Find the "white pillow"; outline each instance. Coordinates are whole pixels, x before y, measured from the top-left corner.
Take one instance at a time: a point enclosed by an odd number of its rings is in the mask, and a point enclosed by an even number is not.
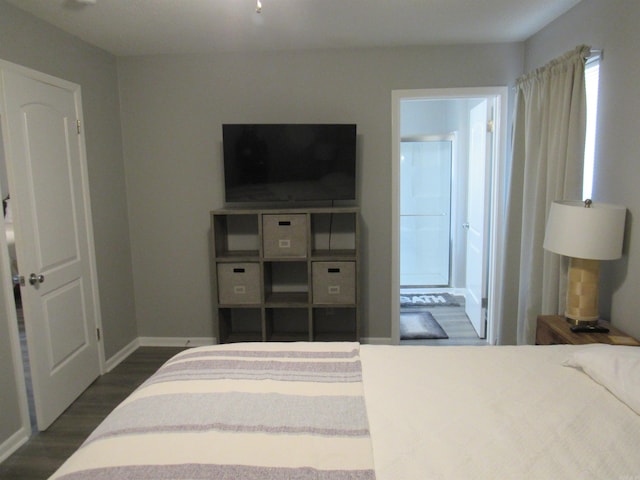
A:
[[[571,353],[563,363],[566,366],[580,368],[595,381],[604,386],[619,399],[640,415],[640,347],[628,346],[619,346],[603,344],[593,344],[581,348]]]

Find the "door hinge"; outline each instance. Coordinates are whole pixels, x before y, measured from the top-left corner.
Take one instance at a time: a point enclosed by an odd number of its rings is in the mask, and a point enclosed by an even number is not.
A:
[[[488,307],[488,299],[489,298],[485,297],[481,299],[481,306],[484,310],[485,309]]]
[[[97,340],[100,341],[101,339],[101,333],[99,328],[96,329],[97,333]]]
[[[79,118],[77,121],[77,134],[80,134],[81,133],[80,126],[81,124]]]
[[[494,133],[494,122],[493,120],[489,120],[487,123],[487,132],[490,133]]]

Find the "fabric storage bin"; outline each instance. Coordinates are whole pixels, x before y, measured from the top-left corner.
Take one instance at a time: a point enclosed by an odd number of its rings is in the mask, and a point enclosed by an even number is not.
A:
[[[259,304],[261,301],[260,288],[260,269],[258,263],[221,263],[217,265],[218,291],[219,304]]]
[[[356,300],[356,273],[355,262],[312,262],[312,292],[314,304],[355,304]]]
[[[263,242],[264,258],[278,258],[287,257],[306,258],[307,254],[307,216],[304,214],[265,214],[263,217]]]

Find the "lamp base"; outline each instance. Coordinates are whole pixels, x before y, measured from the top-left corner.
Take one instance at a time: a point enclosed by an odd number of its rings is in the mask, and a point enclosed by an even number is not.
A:
[[[596,325],[599,319],[598,298],[599,271],[600,265],[598,260],[575,258],[570,258],[568,276],[567,295],[565,316],[569,322],[575,325]]]
[[[599,319],[598,318],[589,320],[569,318],[565,312],[565,318],[567,322],[573,326],[582,327],[590,327],[597,326],[598,324]]]

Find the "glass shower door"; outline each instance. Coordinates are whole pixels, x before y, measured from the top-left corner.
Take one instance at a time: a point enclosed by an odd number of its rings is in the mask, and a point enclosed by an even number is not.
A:
[[[401,146],[400,189],[400,286],[448,286],[450,282],[450,249],[451,194],[453,139],[448,137],[413,137],[402,139]]]

